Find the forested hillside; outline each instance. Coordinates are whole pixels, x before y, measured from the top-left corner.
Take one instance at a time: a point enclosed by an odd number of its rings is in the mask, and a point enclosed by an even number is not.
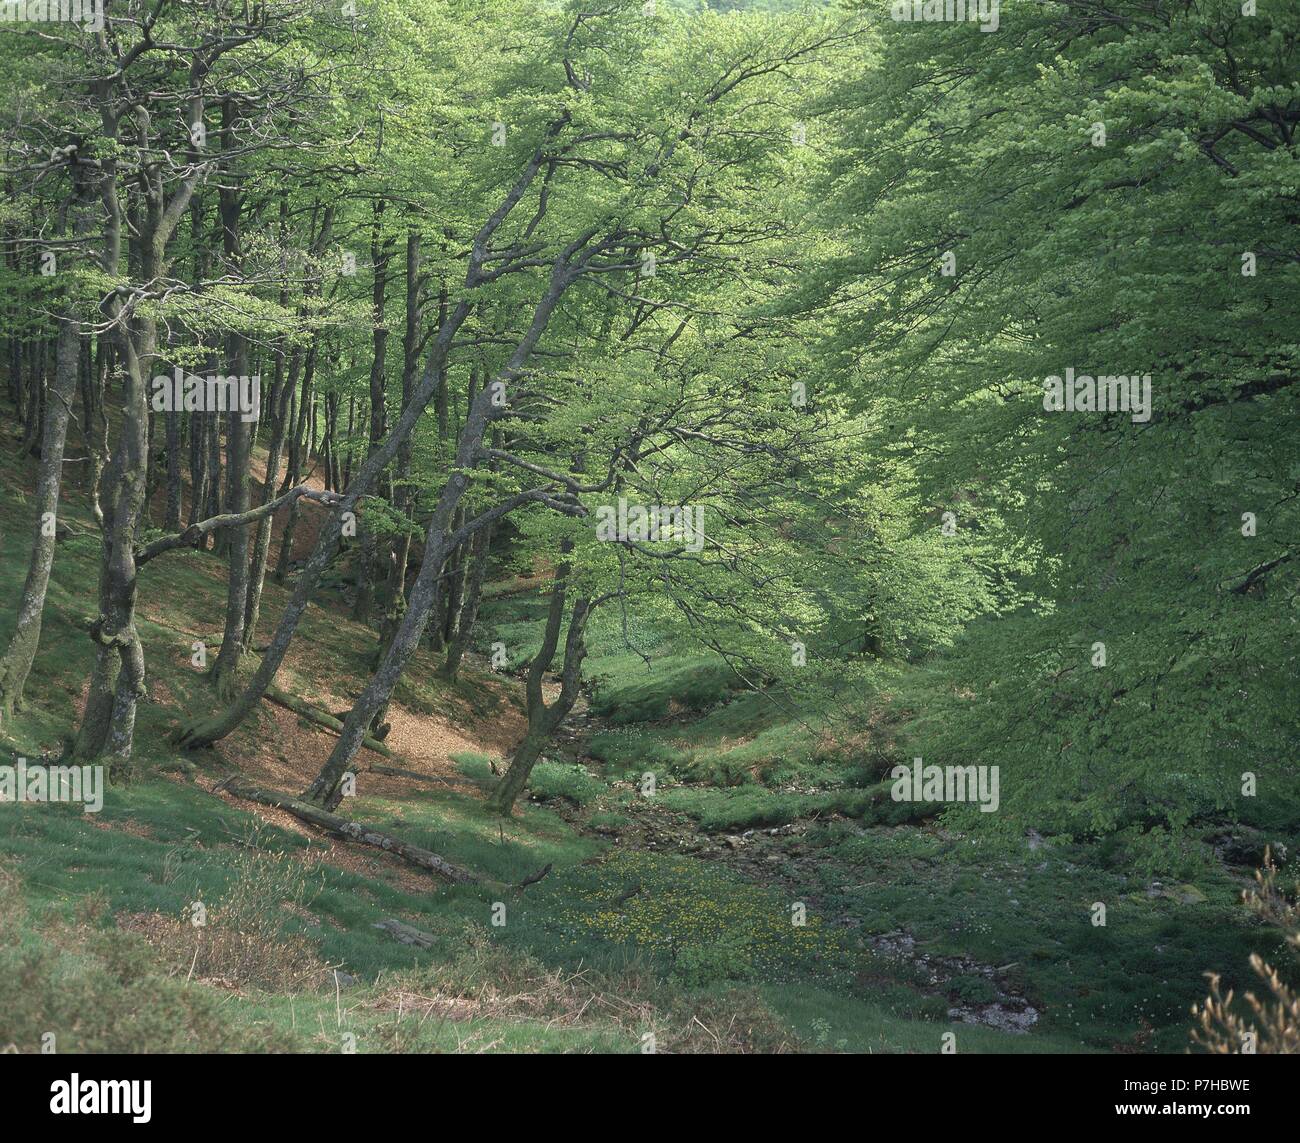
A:
[[[0,6],[0,594],[0,1050],[31,1052],[1279,1053],[1300,1051],[1300,765],[1300,236],[1300,6],[1268,0],[926,0],[600,0],[92,0]]]

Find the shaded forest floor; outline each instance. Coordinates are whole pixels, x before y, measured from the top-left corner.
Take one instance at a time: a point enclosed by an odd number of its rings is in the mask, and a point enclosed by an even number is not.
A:
[[[35,1051],[48,1031],[62,1050],[585,1051],[657,1051],[938,1051],[950,1031],[959,1052],[1182,1051],[1207,968],[1242,986],[1249,952],[1276,953],[1279,939],[1251,923],[1237,898],[1265,841],[1295,841],[1240,827],[1196,884],[1140,878],[1098,845],[961,835],[890,801],[881,780],[896,751],[883,702],[863,704],[862,733],[843,743],[808,729],[762,696],[736,693],[718,662],[655,631],[633,631],[634,653],[610,627],[592,629],[594,690],[534,775],[527,798],[509,823],[485,812],[482,797],[523,725],[519,679],[487,671],[478,653],[455,686],[435,679],[436,658],[421,650],[396,691],[389,745],[425,782],[369,772],[378,755],[362,752],[357,792],[340,810],[495,880],[515,884],[547,863],[554,869],[541,883],[499,895],[442,883],[384,853],[332,839],[287,815],[213,791],[231,773],[295,794],[306,786],[329,751],[334,736],[269,703],[215,750],[178,756],[167,737],[183,717],[215,707],[209,683],[190,661],[196,639],[214,655],[224,607],[225,559],[184,551],[155,561],[142,575],[139,611],[151,688],[137,725],[137,781],[108,791],[99,815],[51,804],[0,806],[0,1045]],[[84,705],[99,544],[75,486],[64,511],[75,533],[60,543],[27,710],[0,728],[2,757],[57,755]],[[327,579],[277,680],[283,688],[331,711],[346,709],[364,683],[376,636],[347,617],[347,585],[340,572]],[[527,580],[494,585],[480,622],[480,650],[501,639],[518,665],[538,636],[543,599]],[[31,529],[21,465],[6,442],[0,493],[0,599],[18,598]],[[414,950],[374,926],[393,917],[430,934],[432,947]],[[268,635],[286,592],[268,581],[262,631]],[[1088,908],[1097,899],[1110,903],[1106,928],[1090,925]],[[196,901],[206,910],[206,925],[191,925]]]

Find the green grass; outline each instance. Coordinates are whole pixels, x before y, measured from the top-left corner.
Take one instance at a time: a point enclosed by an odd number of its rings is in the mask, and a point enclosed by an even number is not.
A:
[[[466,751],[451,754],[450,758],[464,775],[472,780],[485,786],[495,780],[492,770],[495,761],[486,754]]]
[[[594,777],[581,764],[570,764],[554,761],[538,761],[530,774],[529,789],[535,797],[543,799],[564,798],[579,806],[588,804],[607,790],[605,783]]]
[[[692,754],[688,751],[675,749],[659,736],[665,732],[652,728],[634,726],[598,732],[589,740],[588,749],[591,756],[604,764],[607,777],[614,779],[640,775],[647,772],[683,778],[691,773]]]
[[[829,969],[835,964],[849,981],[861,955],[814,916],[803,927],[792,923],[791,902],[778,893],[750,883],[714,865],[689,858],[621,850],[597,865],[573,866],[554,877],[536,897],[548,914],[543,922],[575,949],[584,949],[595,938],[628,946],[671,972],[684,952],[734,942],[733,974],[723,974],[721,979],[779,980],[801,975],[817,964]],[[634,888],[638,890],[621,903],[617,899]]]

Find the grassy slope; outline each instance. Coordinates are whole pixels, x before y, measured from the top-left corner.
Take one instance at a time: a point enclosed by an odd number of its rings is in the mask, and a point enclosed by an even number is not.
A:
[[[478,790],[490,777],[486,757],[462,756],[463,789],[419,786],[350,800],[348,811],[503,881],[554,864],[546,881],[504,901],[505,925],[493,926],[493,902],[472,889],[448,889],[376,853],[357,852],[338,862],[332,846],[207,792],[230,758],[270,749],[308,779],[321,755],[294,756],[265,708],[218,751],[182,761],[167,746],[167,733],[185,712],[211,706],[207,684],[189,662],[191,640],[221,629],[224,563],[212,556],[177,552],[145,570],[140,598],[152,693],[137,722],[139,781],[111,792],[97,817],[54,806],[0,806],[0,955],[27,967],[1,975],[0,1039],[32,1051],[67,996],[92,1016],[62,1016],[61,1048],[278,1048],[356,1050],[639,1051],[649,1031],[661,1049],[936,1051],[948,1025],[943,989],[918,985],[913,968],[876,957],[859,936],[908,928],[935,954],[964,953],[997,965],[1019,962],[1020,982],[1047,1015],[1029,1036],[960,1024],[960,1051],[1068,1051],[1126,1040],[1149,1018],[1161,1046],[1181,1047],[1186,1007],[1200,992],[1201,969],[1240,965],[1260,934],[1246,931],[1225,876],[1206,883],[1204,904],[1177,909],[1111,877],[1105,888],[1118,903],[1108,930],[1091,929],[1085,911],[1099,884],[1076,851],[1034,855],[971,847],[933,827],[893,826],[873,815],[873,799],[845,782],[867,771],[834,757],[754,695],[728,702],[727,675],[705,657],[675,649],[654,631],[637,635],[652,665],[604,637],[591,665],[600,682],[592,707],[608,726],[592,741],[590,770],[558,758],[539,767],[530,804],[505,828],[483,812]],[[335,993],[332,974],[293,989],[270,979],[189,980],[189,931],[162,949],[116,931],[113,918],[156,913],[174,922],[194,900],[220,910],[246,876],[251,853],[306,871],[304,909],[280,911],[274,877],[266,895],[273,926],[355,980]],[[4,753],[54,752],[73,727],[92,652],[86,633],[98,543],[88,535],[61,542],[27,710],[0,729]],[[803,838],[815,855],[816,884],[796,861],[769,882],[688,853],[638,851],[608,840],[640,812],[639,795],[622,778],[651,767],[667,781],[657,807],[689,827],[741,828],[848,810],[880,824],[815,826]],[[310,691],[314,677],[347,694],[363,680],[373,638],[343,618],[342,598],[327,590],[302,627],[300,655],[281,680]],[[433,662],[418,656],[397,696],[407,710],[453,716],[466,736],[500,716],[500,686],[472,673],[455,691],[433,681]],[[25,568],[29,522],[22,489],[27,467],[0,456],[0,599],[16,600]],[[483,639],[502,639],[522,658],[538,628],[535,596],[502,594],[484,609]],[[415,952],[372,927],[394,916],[435,935],[434,949]],[[799,881],[824,904],[803,929],[789,924],[790,886]],[[88,530],[83,496],[72,491],[64,518]],[[282,607],[283,590],[267,585],[267,625]],[[5,605],[0,639],[12,628],[12,608]],[[843,912],[860,928],[831,924]]]

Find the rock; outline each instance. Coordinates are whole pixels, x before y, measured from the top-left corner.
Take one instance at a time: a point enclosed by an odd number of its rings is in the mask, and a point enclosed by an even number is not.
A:
[[[1148,888],[1146,894],[1148,898],[1164,898],[1185,905],[1202,903],[1207,900],[1206,895],[1196,887],[1190,884],[1182,884],[1171,887],[1165,887],[1160,881],[1153,881]]]

